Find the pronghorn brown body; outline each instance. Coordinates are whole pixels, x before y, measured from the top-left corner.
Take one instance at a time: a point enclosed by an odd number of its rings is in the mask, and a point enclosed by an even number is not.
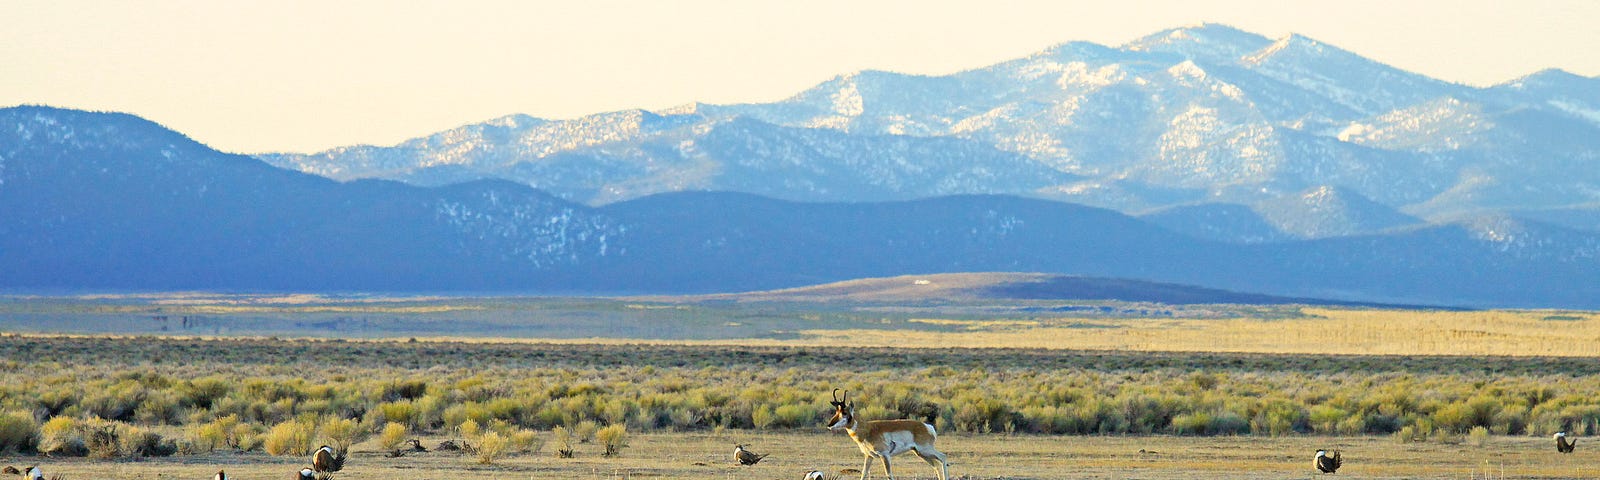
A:
[[[845,430],[865,456],[861,479],[868,479],[873,458],[881,459],[887,477],[892,480],[891,456],[907,452],[913,452],[936,469],[939,480],[948,480],[948,463],[945,455],[934,448],[937,434],[933,425],[915,420],[881,420],[861,422],[856,419],[853,402],[848,402],[848,391],[841,399],[837,388],[832,406],[837,410],[829,422],[830,430]]]

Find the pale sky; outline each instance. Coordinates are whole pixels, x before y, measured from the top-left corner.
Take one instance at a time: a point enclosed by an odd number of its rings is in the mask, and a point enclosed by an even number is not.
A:
[[[0,107],[33,104],[133,113],[166,125],[221,150],[242,153],[277,151],[307,152],[354,144],[390,145],[411,138],[512,113],[559,119],[630,108],[658,109],[692,102],[725,103],[778,101],[840,73],[871,68],[917,74],[945,74],[1020,57],[1066,41],[1087,41],[1115,46],[1162,29],[1213,21],[1270,37],[1298,33],[1404,69],[1455,82],[1485,87],[1549,67],[1591,77],[1600,73],[1600,0],[1338,0],[1018,1],[708,0],[566,1],[374,0],[152,1],[0,0]]]

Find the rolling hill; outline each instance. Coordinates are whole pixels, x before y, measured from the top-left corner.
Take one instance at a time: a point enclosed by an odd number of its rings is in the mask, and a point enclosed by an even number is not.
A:
[[[1107,209],[1034,198],[1000,195],[959,195],[871,203],[799,202],[731,192],[686,192],[659,194],[597,207],[573,203],[514,182],[490,179],[430,188],[380,180],[339,181],[272,167],[254,158],[217,152],[172,131],[130,115],[31,107],[0,109],[0,287],[9,291],[109,291],[130,290],[451,292],[597,295],[713,293],[779,289],[862,278],[961,272],[1033,272],[1178,284],[1275,296],[1425,305],[1590,308],[1600,306],[1600,235],[1511,215],[1479,216],[1446,223],[1394,226],[1379,233],[1247,244],[1205,240]],[[1353,196],[1327,205],[1391,219]]]

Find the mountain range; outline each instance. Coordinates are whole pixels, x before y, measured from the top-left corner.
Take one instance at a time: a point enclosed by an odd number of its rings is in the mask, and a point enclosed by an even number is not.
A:
[[[557,121],[514,115],[421,137],[390,147],[352,146],[311,154],[258,154],[270,164],[342,180],[382,178],[430,187],[490,177],[522,183],[577,203],[597,206],[672,191],[732,191],[805,202],[872,202],[960,194],[1006,194],[1080,203],[1164,222],[1172,212],[1213,212],[1214,223],[1188,217],[1167,226],[1216,240],[1248,243],[1380,233],[1394,227],[1448,223],[1485,215],[1514,213],[1573,228],[1596,230],[1600,192],[1600,80],[1549,69],[1485,89],[1453,84],[1391,67],[1298,34],[1274,40],[1222,25],[1206,24],[1162,31],[1117,47],[1078,42],[1058,45],[1026,57],[939,77],[866,70],[839,76],[781,101],[763,104],[689,105],[656,112],[631,110]]]
[[[1074,42],[998,65],[935,78],[867,71],[839,77],[779,103],[618,112],[559,122],[515,115],[387,147],[350,147],[314,155],[224,154],[137,116],[28,106],[0,109],[0,289],[15,292],[151,290],[448,292],[613,295],[735,292],[780,289],[860,278],[957,272],[1034,272],[1116,280],[1125,286],[1180,284],[1268,296],[1411,305],[1600,308],[1600,218],[1594,177],[1600,115],[1595,79],[1548,71],[1485,89],[1428,80],[1295,35],[1275,41],[1222,26],[1208,25],[1159,33],[1117,48]]]

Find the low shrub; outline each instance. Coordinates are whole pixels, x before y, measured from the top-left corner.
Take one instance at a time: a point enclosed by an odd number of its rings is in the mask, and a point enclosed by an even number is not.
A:
[[[1486,427],[1480,426],[1473,427],[1467,437],[1466,443],[1475,447],[1482,447],[1487,443],[1490,433]]]
[[[496,432],[491,431],[478,436],[475,443],[476,448],[475,457],[479,464],[491,464],[505,453],[508,449],[510,445],[510,441],[504,436]]]
[[[37,451],[40,438],[40,426],[30,413],[13,411],[0,414],[0,453],[33,453]]]
[[[316,432],[316,425],[313,420],[297,419],[283,422],[273,426],[264,436],[262,446],[268,454],[279,456],[303,456],[308,455],[318,446],[313,443]]]
[[[537,433],[531,430],[519,430],[512,433],[510,437],[511,448],[519,452],[537,455],[545,443],[540,439]]]
[[[409,431],[404,425],[396,423],[386,423],[378,437],[379,446],[384,450],[393,450],[406,441]]]
[[[604,451],[603,455],[608,457],[619,455],[621,449],[627,446],[625,442],[627,433],[625,424],[614,424],[601,429],[596,433],[596,437],[604,446]]]
[[[597,422],[586,420],[580,422],[572,429],[572,433],[579,443],[588,443],[595,439],[596,432],[600,429]]]
[[[117,455],[127,457],[162,457],[174,455],[179,450],[177,442],[164,438],[160,434],[129,425],[125,425],[120,427],[117,437]]]
[[[343,452],[348,451],[350,446],[363,440],[366,436],[366,432],[356,420],[350,419],[328,419],[321,424],[319,431],[324,444],[331,446],[337,451]]]
[[[79,421],[69,417],[56,417],[44,423],[40,428],[38,451],[49,455],[72,457],[85,456],[89,454],[88,445],[79,426]]]
[[[566,428],[562,426],[555,426],[551,432],[551,440],[557,448],[557,453],[559,458],[574,458],[574,450],[572,445],[573,437],[570,431]]]

